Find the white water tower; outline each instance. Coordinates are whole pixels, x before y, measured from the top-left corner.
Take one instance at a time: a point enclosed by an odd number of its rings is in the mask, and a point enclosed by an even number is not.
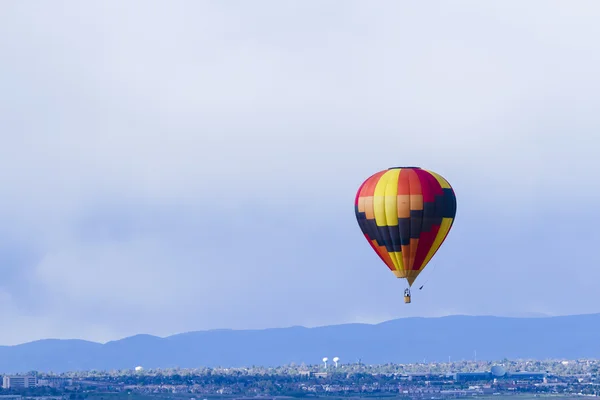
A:
[[[328,358],[326,357],[325,356],[322,360],[324,364],[325,369],[327,369],[327,364]]]
[[[335,362],[335,367],[338,368],[339,357],[334,357],[333,360],[334,364]]]

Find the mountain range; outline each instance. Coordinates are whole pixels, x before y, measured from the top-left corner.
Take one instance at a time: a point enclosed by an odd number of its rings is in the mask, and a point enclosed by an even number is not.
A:
[[[472,359],[476,356],[480,359],[491,360],[525,358],[536,359],[559,358],[600,358],[600,314],[520,318],[484,316],[451,316],[435,318],[403,318],[376,324],[345,324],[312,328],[296,327],[258,330],[215,330],[184,333],[162,338],[149,335],[138,335],[102,344],[83,340],[46,339],[13,346],[0,346],[0,373],[14,373],[34,370],[59,372],[81,370],[129,369],[139,365],[147,369],[176,367],[189,368],[208,366],[236,367],[257,365],[272,366],[294,363],[317,364],[324,357],[340,357],[342,363],[353,363],[360,359],[365,363],[409,363],[422,361]]]

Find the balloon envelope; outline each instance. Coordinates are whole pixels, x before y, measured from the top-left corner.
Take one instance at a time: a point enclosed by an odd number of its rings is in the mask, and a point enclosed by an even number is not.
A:
[[[419,274],[426,266],[445,240],[453,224],[456,212],[456,198],[453,190],[449,183],[437,173],[416,167],[396,167],[378,172],[365,180],[358,190],[355,201],[355,213],[361,230],[374,250],[388,267],[399,278],[406,278],[410,287]]]

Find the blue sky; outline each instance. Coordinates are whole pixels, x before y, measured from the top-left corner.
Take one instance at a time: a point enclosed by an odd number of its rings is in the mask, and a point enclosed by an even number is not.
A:
[[[2,315],[1,345],[49,337],[108,340],[142,332],[161,335],[200,329],[308,326],[349,322],[376,322],[397,317],[460,314],[525,315],[536,313],[553,315],[600,312],[598,233],[600,188],[596,178],[600,165],[600,78],[600,5],[594,1],[418,1],[173,1],[35,2],[18,0],[3,2],[0,16],[0,308]],[[360,183],[377,170],[399,165],[417,165],[441,173],[455,187],[458,203],[456,222],[447,240],[415,285],[431,279],[409,307],[402,304],[403,282],[396,280],[367,245],[354,219],[353,198]]]

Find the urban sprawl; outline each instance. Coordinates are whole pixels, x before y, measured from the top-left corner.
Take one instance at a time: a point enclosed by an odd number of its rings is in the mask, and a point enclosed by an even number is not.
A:
[[[212,368],[147,370],[140,366],[128,370],[75,372],[58,374],[34,372],[3,376],[0,400],[67,400],[93,398],[111,395],[175,397],[197,400],[218,396],[234,399],[289,397],[395,397],[437,399],[454,397],[532,394],[536,396],[556,395],[569,396],[596,396],[600,395],[599,360],[580,360],[559,360],[537,361],[533,360],[469,361],[437,363],[367,365],[360,363],[332,365],[290,365],[272,368],[255,367],[241,368]]]

